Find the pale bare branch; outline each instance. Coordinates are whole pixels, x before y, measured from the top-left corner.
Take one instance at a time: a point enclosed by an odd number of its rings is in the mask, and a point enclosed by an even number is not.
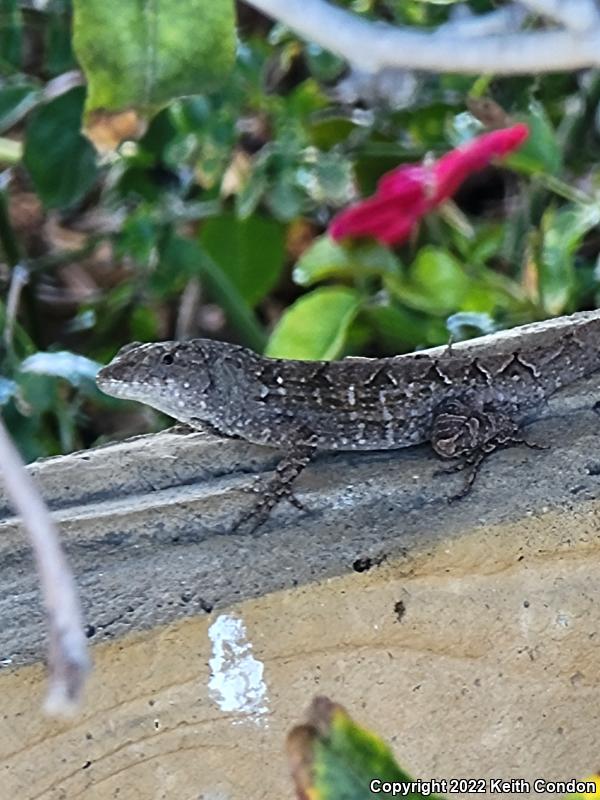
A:
[[[85,637],[75,583],[60,546],[55,526],[34,482],[24,465],[1,420],[0,421],[0,474],[10,499],[20,517],[30,538],[37,565],[41,587],[48,618],[49,636],[49,668],[50,676],[45,708],[49,713],[63,715],[71,712],[78,702],[89,666]]]
[[[600,65],[600,23],[579,31],[569,28],[492,33],[479,36],[457,34],[452,22],[431,32],[370,21],[324,0],[245,0],[248,4],[290,27],[299,35],[343,57],[355,67],[368,72],[375,72],[391,67],[440,72],[509,75],[573,70]]]
[[[518,30],[526,19],[528,14],[525,8],[515,3],[485,14],[475,14],[466,5],[455,6],[449,21],[437,29],[441,32],[458,36],[478,36],[513,32]]]
[[[14,327],[18,312],[21,294],[23,289],[27,284],[29,280],[29,274],[27,270],[24,266],[18,264],[12,269],[10,284],[6,302],[6,310],[5,325],[3,335],[3,341],[8,350],[12,349]]]

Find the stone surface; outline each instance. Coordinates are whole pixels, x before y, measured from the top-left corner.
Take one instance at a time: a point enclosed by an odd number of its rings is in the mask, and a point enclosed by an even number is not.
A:
[[[238,442],[163,432],[32,466],[56,515],[80,586],[96,664],[81,716],[69,724],[44,721],[39,712],[44,677],[40,665],[23,666],[43,656],[43,620],[28,543],[0,497],[0,516],[0,795],[21,800],[181,798],[212,800],[293,796],[282,750],[286,731],[299,721],[313,694],[327,694],[390,740],[402,764],[417,777],[582,778],[596,766],[599,747],[596,719],[600,527],[598,519],[600,417],[591,409],[596,387],[590,382],[553,402],[546,419],[531,424],[529,438],[552,446],[543,452],[520,447],[494,454],[485,465],[469,498],[449,505],[446,498],[459,488],[461,475],[435,475],[441,464],[424,448],[395,453],[323,456],[299,480],[298,495],[312,511],[308,516],[283,505],[256,535],[227,534],[228,526],[253,500],[243,488],[278,461],[275,453]],[[237,676],[245,690],[233,693],[231,678]]]
[[[81,716],[68,725],[45,721],[37,711],[45,679],[38,665],[1,676],[0,773],[4,796],[30,800],[141,798],[267,798],[292,796],[283,750],[284,738],[314,694],[326,694],[345,704],[358,719],[387,737],[403,765],[419,777],[583,778],[597,762],[597,652],[599,560],[595,532],[597,511],[591,506],[577,515],[550,513],[526,522],[482,527],[436,545],[410,564],[397,562],[237,604],[225,610],[132,635],[94,648],[95,668]]]

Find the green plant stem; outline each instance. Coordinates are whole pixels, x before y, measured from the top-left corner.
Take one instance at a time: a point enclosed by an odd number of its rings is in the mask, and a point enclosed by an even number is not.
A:
[[[558,178],[554,176],[545,174],[541,174],[534,177],[538,184],[573,203],[584,205],[594,202],[594,198],[584,192],[574,188]]]

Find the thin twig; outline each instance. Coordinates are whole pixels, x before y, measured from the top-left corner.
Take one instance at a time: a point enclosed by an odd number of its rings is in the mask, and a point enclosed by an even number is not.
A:
[[[396,67],[438,72],[509,75],[571,70],[600,65],[600,22],[580,28],[574,20],[568,27],[490,34],[479,36],[457,35],[455,26],[428,31],[373,22],[323,0],[245,0],[248,4],[290,27],[300,36],[338,54],[357,68],[370,72],[376,72],[387,67]],[[576,0],[567,0],[572,10]],[[546,12],[553,3],[543,3]]]
[[[29,280],[29,272],[24,266],[17,264],[12,268],[9,289],[6,302],[5,323],[3,334],[3,340],[7,350],[12,351],[14,328],[16,321],[19,308],[21,294],[23,289],[27,284]]]
[[[49,101],[65,93],[78,86],[85,84],[85,78],[83,74],[80,70],[71,70],[61,74],[47,83],[44,88],[44,100]]]
[[[49,682],[45,708],[49,714],[63,715],[72,712],[78,703],[89,668],[89,661],[80,608],[74,579],[62,551],[55,526],[35,484],[25,467],[0,418],[0,473],[8,494],[30,538],[35,557],[48,619],[49,637]]]

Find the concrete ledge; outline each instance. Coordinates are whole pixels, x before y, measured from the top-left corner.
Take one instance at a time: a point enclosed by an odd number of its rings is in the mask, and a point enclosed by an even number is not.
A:
[[[296,491],[311,513],[304,514],[283,502],[264,526],[254,535],[230,534],[232,524],[250,508],[254,498],[247,491],[257,476],[272,470],[280,457],[276,451],[236,441],[195,434],[164,432],[37,463],[31,467],[60,526],[68,555],[78,578],[90,631],[95,641],[225,606],[235,601],[345,573],[389,559],[402,559],[408,566],[440,541],[450,544],[457,535],[478,525],[536,518],[553,509],[577,511],[600,493],[600,418],[593,410],[595,384],[590,382],[560,396],[547,411],[547,418],[531,424],[528,437],[550,447],[542,452],[522,446],[495,453],[484,464],[471,495],[459,502],[447,503],[462,485],[463,476],[442,474],[443,465],[427,447],[367,454],[322,454],[299,479]],[[0,659],[18,665],[43,657],[43,625],[30,549],[4,498],[0,497]],[[565,545],[551,536],[545,546],[552,552]],[[595,529],[585,535],[595,540]]]

